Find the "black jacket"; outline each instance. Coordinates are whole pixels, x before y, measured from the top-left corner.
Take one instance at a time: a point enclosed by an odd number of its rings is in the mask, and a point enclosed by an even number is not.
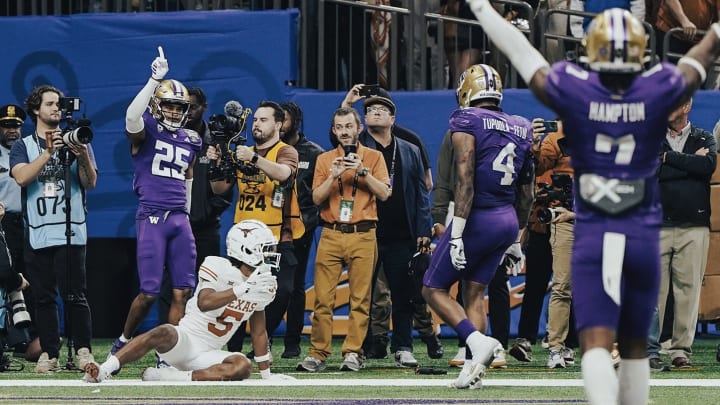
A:
[[[300,138],[294,146],[298,153],[298,169],[296,179],[298,198],[298,202],[306,232],[306,234],[314,232],[315,228],[319,222],[319,210],[312,200],[312,186],[317,156],[324,152],[323,148],[308,139],[301,133]]]
[[[710,226],[710,179],[716,167],[717,158],[716,143],[714,138],[710,132],[691,125],[691,130],[682,152],[676,152],[672,150],[666,139],[663,143],[662,150],[665,154],[665,162],[661,164],[658,173],[663,214],[663,226],[667,227],[688,226]],[[695,155],[696,150],[704,147],[709,150],[706,156]]]

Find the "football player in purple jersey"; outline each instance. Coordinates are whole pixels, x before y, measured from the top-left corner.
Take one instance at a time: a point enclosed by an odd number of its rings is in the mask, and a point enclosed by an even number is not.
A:
[[[484,307],[484,292],[506,253],[521,257],[519,246],[519,230],[525,226],[534,194],[534,173],[531,153],[532,129],[528,119],[503,112],[499,105],[502,99],[502,83],[499,75],[491,66],[479,64],[469,67],[460,78],[456,94],[460,108],[452,113],[449,124],[452,138],[457,176],[455,191],[455,208],[450,232],[445,232],[438,243],[423,281],[423,296],[435,312],[464,339],[473,359],[465,361],[463,368],[453,387],[476,389],[482,386],[481,380],[486,368],[503,347],[496,339],[483,334],[486,328],[486,317]],[[461,279],[463,307],[449,295],[450,286]],[[466,257],[465,250],[472,253]]]
[[[126,112],[126,132],[129,140],[134,167],[133,188],[139,199],[139,204],[136,214],[137,238],[137,262],[140,291],[132,303],[122,334],[115,342],[111,350],[112,355],[127,343],[147,314],[160,291],[163,272],[166,266],[171,281],[173,295],[168,317],[168,323],[177,324],[184,314],[186,302],[189,298],[195,285],[195,271],[196,248],[188,216],[189,211],[194,159],[201,146],[201,139],[195,131],[183,128],[187,118],[190,98],[187,90],[183,84],[175,80],[162,80],[169,69],[161,47],[158,55],[152,63],[152,76],[131,103]]]
[[[582,369],[586,395],[591,404],[647,404],[649,393],[649,364],[645,354],[650,321],[657,300],[660,275],[659,239],[661,220],[661,209],[656,176],[669,113],[688,99],[706,78],[706,71],[720,54],[720,25],[714,23],[702,40],[674,65],[659,63],[645,70],[643,65],[647,38],[642,23],[624,9],[609,9],[594,17],[583,40],[587,55],[588,69],[565,61],[550,65],[518,30],[498,15],[487,0],[471,0],[471,7],[489,37],[508,58],[539,100],[557,112],[563,119],[567,142],[575,172],[575,238],[571,262],[573,301],[583,354]],[[617,336],[621,360],[618,375],[613,368],[610,351]]]

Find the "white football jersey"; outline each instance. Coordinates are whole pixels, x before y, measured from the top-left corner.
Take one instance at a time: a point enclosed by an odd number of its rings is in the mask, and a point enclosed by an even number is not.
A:
[[[248,320],[255,311],[263,310],[270,302],[253,302],[237,299],[223,307],[203,313],[197,306],[197,297],[200,291],[205,288],[211,288],[218,292],[230,289],[243,282],[247,279],[238,268],[234,267],[228,259],[215,256],[208,256],[201,265],[198,273],[199,281],[194,296],[187,302],[185,316],[179,321],[179,327],[202,338],[211,347],[222,348],[234,334],[242,322]]]

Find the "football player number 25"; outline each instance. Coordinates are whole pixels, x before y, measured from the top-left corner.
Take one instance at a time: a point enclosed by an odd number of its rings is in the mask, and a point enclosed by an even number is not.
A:
[[[157,140],[155,146],[155,155],[153,159],[151,171],[153,175],[173,178],[181,180],[185,180],[185,174],[189,165],[188,159],[190,152],[182,148],[178,148],[171,144],[163,141]]]
[[[500,181],[501,185],[513,185],[513,175],[515,171],[514,163],[516,144],[510,142],[500,151],[493,161],[492,168],[495,171],[501,172],[503,175]]]

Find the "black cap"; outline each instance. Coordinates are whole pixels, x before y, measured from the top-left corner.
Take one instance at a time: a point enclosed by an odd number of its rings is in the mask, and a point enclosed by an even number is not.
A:
[[[15,124],[19,127],[24,123],[26,116],[25,111],[19,106],[13,104],[3,105],[5,106],[0,107],[0,123],[7,125]]]
[[[382,104],[390,109],[390,114],[394,116],[395,115],[396,107],[388,91],[382,88],[378,88],[378,94],[369,97],[365,99],[364,103],[364,107],[366,110],[368,106],[376,104]]]

